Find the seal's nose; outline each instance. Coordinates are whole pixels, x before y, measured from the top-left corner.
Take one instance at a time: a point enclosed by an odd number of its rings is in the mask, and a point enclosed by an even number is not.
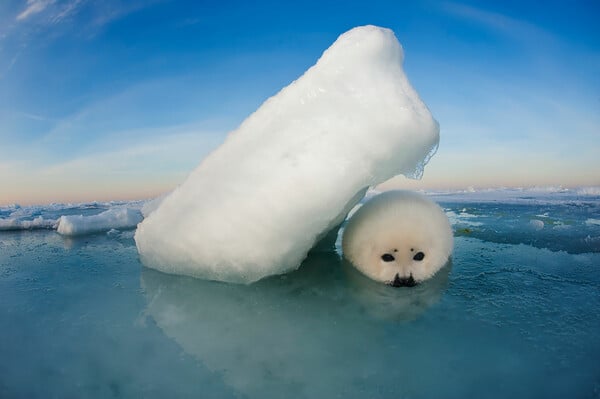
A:
[[[417,284],[412,275],[412,274],[408,277],[400,277],[397,273],[394,279],[390,284],[391,286],[396,287],[413,287]]]

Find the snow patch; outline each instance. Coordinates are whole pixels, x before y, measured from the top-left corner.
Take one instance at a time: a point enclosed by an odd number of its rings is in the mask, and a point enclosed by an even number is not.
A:
[[[529,222],[532,227],[537,230],[540,230],[544,228],[544,222],[540,220],[536,219],[533,219]]]
[[[459,213],[450,210],[446,210],[445,213],[449,220],[452,226],[457,225],[469,226],[476,227],[484,225],[482,222],[475,222],[468,219],[479,217],[477,215],[473,215],[462,211]]]

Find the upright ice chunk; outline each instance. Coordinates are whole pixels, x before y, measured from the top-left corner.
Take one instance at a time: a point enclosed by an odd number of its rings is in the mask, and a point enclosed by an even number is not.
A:
[[[319,238],[343,221],[346,214],[362,197],[367,188],[400,174],[419,178],[425,163],[438,146],[439,126],[408,81],[402,69],[403,51],[392,30],[373,26],[354,28],[342,35],[305,74],[268,100],[228,136],[224,144],[203,160],[182,185],[172,192],[152,214],[139,225],[135,237],[140,256],[145,265],[165,272],[231,282],[249,283],[270,275],[281,274],[296,269]]]

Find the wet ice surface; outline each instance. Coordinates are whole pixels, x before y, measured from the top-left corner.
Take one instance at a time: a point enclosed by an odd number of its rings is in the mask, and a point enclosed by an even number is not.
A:
[[[600,252],[600,196],[583,196],[571,193],[553,193],[549,195],[532,195],[533,193],[518,193],[502,192],[503,197],[498,199],[498,191],[486,196],[481,193],[454,195],[434,195],[432,198],[444,205],[447,214],[455,228],[455,234],[459,236],[468,236],[499,243],[516,244],[524,244],[556,251],[565,251],[571,253]]]
[[[469,201],[461,198],[436,198],[452,218],[457,239],[452,263],[433,279],[416,288],[394,288],[371,283],[342,262],[332,245],[316,248],[298,271],[247,286],[211,282],[164,274],[140,266],[131,231],[118,231],[74,238],[62,237],[52,230],[0,232],[0,397],[116,397],[361,398],[598,397],[600,393],[600,256],[600,225],[589,221],[600,220],[598,199],[558,203]],[[542,220],[542,227],[529,221]]]

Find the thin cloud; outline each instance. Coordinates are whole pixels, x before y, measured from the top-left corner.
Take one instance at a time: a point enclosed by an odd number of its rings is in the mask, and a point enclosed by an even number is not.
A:
[[[57,3],[57,0],[28,0],[26,9],[16,16],[16,22],[22,22],[28,19],[34,15],[44,13],[43,23],[50,25],[59,23],[71,15],[75,13],[84,2],[84,0],[75,0]]]
[[[82,155],[70,160],[47,166],[39,172],[45,176],[87,175],[89,176],[123,174],[137,175],[142,172],[171,173],[182,175],[189,173],[204,157],[222,141],[224,134],[219,132],[184,131],[162,136],[156,136],[140,142],[121,145],[114,145],[112,150]]]
[[[35,114],[27,112],[17,111],[16,113],[21,116],[27,119],[38,121],[49,121],[53,120],[53,119],[37,114]]]
[[[105,26],[114,21],[165,0],[27,0],[26,7],[14,17],[10,16],[9,20],[3,20],[0,14],[0,42],[12,36],[20,36],[24,43],[42,35],[54,38],[67,34],[73,34],[88,38],[93,37]]]
[[[447,2],[443,4],[443,9],[450,14],[479,24],[489,29],[502,34],[505,36],[522,41],[527,39],[530,43],[535,43],[541,40],[549,42],[555,40],[554,36],[548,32],[535,25],[522,20],[516,19],[497,12],[490,11],[459,3]]]
[[[57,10],[56,14],[52,15],[50,18],[50,22],[55,24],[59,23],[68,17],[76,12],[78,8],[83,2],[83,0],[75,0],[68,3],[61,9]]]
[[[21,54],[21,50],[13,56],[8,64],[4,69],[3,71],[0,71],[0,79],[3,79],[5,75],[7,75],[13,68],[19,58]]]
[[[146,0],[142,1],[138,0],[133,0],[125,1],[117,0],[115,1],[108,1],[94,2],[94,16],[90,23],[92,25],[96,27],[101,27],[126,16],[165,0]]]
[[[27,0],[27,8],[19,14],[17,15],[16,20],[21,21],[25,20],[31,16],[39,13],[45,10],[47,7],[55,2],[55,0]]]
[[[113,0],[103,1],[91,0],[72,0],[68,1],[46,0],[28,0],[26,8],[16,16],[16,21],[21,22],[25,21],[37,14],[44,14],[42,19],[37,24],[50,25],[57,24],[77,13],[82,6],[87,5],[92,11],[93,18],[87,22],[94,26],[99,27],[158,2],[160,0],[139,1],[135,0],[131,1]]]
[[[147,129],[147,135],[143,140],[139,138],[141,132],[118,132],[97,145],[101,150],[96,152],[75,154],[74,158],[63,160],[45,153],[46,149],[35,146],[29,147],[15,159],[9,160],[0,154],[0,186],[7,190],[0,190],[0,205],[18,202],[36,203],[58,201],[68,201],[90,199],[146,198],[154,196],[171,188],[184,179],[201,161],[206,155],[223,141],[225,133],[217,131],[209,131],[195,125],[184,125],[151,129]],[[23,151],[15,148],[13,152]]]

